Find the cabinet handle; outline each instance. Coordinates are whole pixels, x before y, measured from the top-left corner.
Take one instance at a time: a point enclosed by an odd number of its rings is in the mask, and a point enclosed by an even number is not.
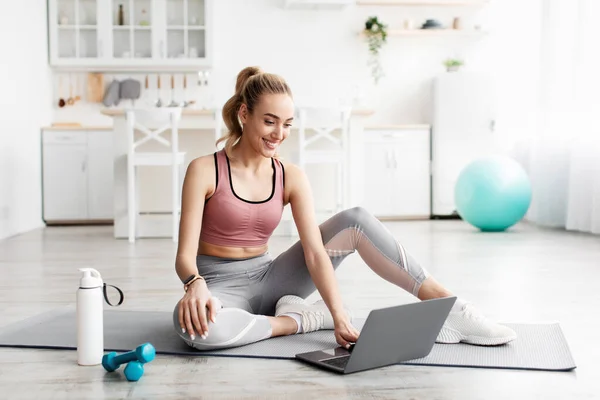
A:
[[[85,172],[86,168],[86,162],[84,159],[82,162],[82,172]]]
[[[396,155],[397,157],[396,150],[394,150],[392,151],[393,157],[393,168],[396,169],[397,169],[398,165]]]
[[[72,136],[68,135],[58,135],[60,136],[55,136],[56,141],[65,142],[71,142],[75,140],[76,139]]]
[[[390,152],[391,151],[387,150],[385,152],[385,165],[386,169],[389,168],[390,168]]]

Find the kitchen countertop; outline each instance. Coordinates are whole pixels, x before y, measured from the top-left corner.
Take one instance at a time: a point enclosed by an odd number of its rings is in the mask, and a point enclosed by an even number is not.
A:
[[[432,126],[428,124],[387,124],[385,125],[365,125],[365,130],[429,130]]]
[[[430,130],[432,125],[426,124],[377,124],[375,125],[365,125],[364,127],[365,131],[388,130]],[[55,125],[42,127],[43,130],[50,131],[70,131],[68,130],[79,131],[104,130],[109,131],[113,130],[113,126],[74,125],[68,124],[70,125]],[[194,116],[212,116],[215,110],[205,109],[184,108],[182,111],[183,115]],[[101,113],[108,116],[120,116],[124,114],[125,109],[119,108],[106,108],[101,110]],[[376,111],[369,109],[354,109],[352,114],[362,116],[368,116],[374,114]]]
[[[70,131],[68,130],[80,131],[87,130],[85,131],[98,130],[113,130],[113,126],[98,126],[76,125],[55,125],[51,126],[43,126],[41,130],[50,131]]]
[[[196,116],[200,116],[204,115],[209,116],[213,114],[215,110],[205,109],[183,108],[182,111],[182,115]],[[120,116],[125,114],[126,109],[120,108],[105,108],[101,110],[102,115],[113,116]],[[167,106],[162,108],[168,108]]]
[[[214,110],[210,109],[202,109],[186,108],[182,108],[182,115],[195,116],[200,116],[204,115],[209,116],[213,115]],[[121,108],[105,108],[101,110],[102,114],[109,116],[119,116],[125,114],[125,109]],[[369,116],[375,113],[375,111],[371,109],[359,109],[357,108],[352,110],[353,115],[365,116]]]
[[[389,125],[366,125],[365,128],[366,131],[386,130],[429,130],[432,126],[425,124],[393,124]],[[104,130],[109,131],[113,130],[113,126],[89,126],[83,125],[79,126],[69,125],[67,126],[46,126],[42,127],[42,130],[49,131],[83,131]]]
[[[413,130],[429,130],[432,126],[428,124],[381,124],[379,125],[365,125],[365,130],[396,130],[400,129]],[[193,116],[212,116],[215,110],[208,109],[183,108],[182,115]],[[103,108],[100,113],[109,116],[120,116],[125,113],[125,109],[121,108]],[[354,108],[351,113],[356,116],[370,116],[375,114],[375,110],[366,108]]]
[[[424,124],[388,124],[384,125],[365,125],[365,130],[369,131],[382,130],[429,130],[432,125]],[[104,130],[108,131],[113,130],[113,126],[98,126],[76,125],[66,125],[62,126],[46,126],[42,127],[42,130],[49,131],[67,131],[71,130],[76,131],[83,131]],[[209,114],[210,112],[206,110],[194,110],[197,111],[203,111]],[[111,114],[115,116],[119,114]],[[191,114],[195,116],[199,114]]]

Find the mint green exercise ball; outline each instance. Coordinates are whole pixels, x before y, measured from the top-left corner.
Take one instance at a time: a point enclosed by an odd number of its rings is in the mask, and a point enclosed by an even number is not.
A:
[[[485,232],[503,231],[520,221],[526,213],[530,205],[532,193],[531,185],[528,175],[518,162],[509,157],[499,156],[491,156],[476,160],[467,165],[460,173],[456,183],[454,196],[458,214],[465,221]]]

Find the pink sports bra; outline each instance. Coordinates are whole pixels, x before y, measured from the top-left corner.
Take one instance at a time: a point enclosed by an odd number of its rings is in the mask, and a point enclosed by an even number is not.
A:
[[[216,185],[214,193],[205,203],[200,237],[201,241],[219,246],[258,247],[266,244],[273,232],[280,222],[284,206],[284,166],[277,160],[271,159],[273,174],[271,195],[263,201],[250,201],[242,198],[236,194],[232,183],[229,159],[223,149],[214,153],[216,173]]]

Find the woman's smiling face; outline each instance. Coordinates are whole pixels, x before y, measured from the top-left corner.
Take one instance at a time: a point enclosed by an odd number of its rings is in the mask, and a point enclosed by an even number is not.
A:
[[[278,148],[281,144],[290,134],[294,112],[294,103],[290,96],[286,94],[269,94],[262,97],[251,114],[244,103],[240,108],[239,114],[243,127],[242,138],[258,153],[268,158],[275,156]]]

